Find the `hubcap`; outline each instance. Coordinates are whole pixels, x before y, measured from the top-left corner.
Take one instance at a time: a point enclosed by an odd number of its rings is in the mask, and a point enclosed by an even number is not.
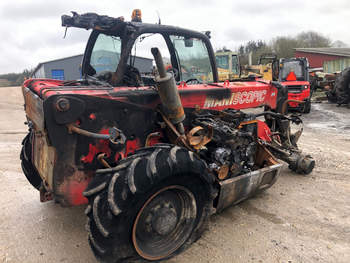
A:
[[[159,260],[168,256],[184,244],[192,232],[195,223],[197,212],[196,200],[193,194],[186,187],[176,185],[166,187],[157,192],[148,199],[138,213],[133,226],[132,239],[135,249],[140,256],[148,260]]]
[[[177,214],[175,210],[176,209],[172,209],[165,207],[160,209],[157,213],[152,219],[152,229],[158,234],[163,236],[167,235],[172,231],[173,231],[175,227],[178,220]]]

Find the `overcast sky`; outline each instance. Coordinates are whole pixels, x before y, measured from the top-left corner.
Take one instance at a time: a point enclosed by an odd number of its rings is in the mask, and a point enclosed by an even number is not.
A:
[[[40,62],[83,53],[90,32],[82,29],[68,29],[67,37],[63,40],[64,30],[61,26],[61,15],[76,11],[80,13],[90,12],[117,17],[124,16],[126,20],[130,20],[131,13],[134,8],[142,9],[143,22],[154,23],[158,21],[157,10],[160,14],[162,24],[173,25],[201,31],[211,30],[212,34],[212,43],[215,49],[225,46],[233,50],[250,40],[263,40],[268,41],[275,36],[293,36],[302,31],[314,30],[328,37],[333,41],[340,40],[349,45],[350,41],[349,27],[350,23],[350,0],[320,0],[316,1],[298,0],[202,0],[178,0],[174,1],[162,0],[143,1],[139,0],[19,0],[0,0],[0,53],[0,73],[19,72],[27,68],[33,68]]]

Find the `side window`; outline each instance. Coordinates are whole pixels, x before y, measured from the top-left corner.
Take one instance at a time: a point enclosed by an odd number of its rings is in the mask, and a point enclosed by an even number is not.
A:
[[[210,62],[208,51],[205,44],[201,39],[193,38],[188,39],[182,36],[170,36],[171,40],[173,43],[180,66],[180,72],[181,80],[184,81],[194,80],[200,82],[213,82],[213,75],[212,68]]]
[[[228,56],[226,55],[219,55],[215,57],[217,58],[216,59],[217,67],[223,69],[227,69],[227,70],[229,69],[229,65]]]
[[[236,55],[232,55],[232,72],[235,74],[239,74],[239,67],[238,56]]]
[[[121,47],[121,41],[120,37],[112,36],[107,35],[100,33],[97,38],[94,46],[92,52],[90,60],[90,64],[94,69],[98,73],[104,71],[110,71],[115,72],[120,59]]]

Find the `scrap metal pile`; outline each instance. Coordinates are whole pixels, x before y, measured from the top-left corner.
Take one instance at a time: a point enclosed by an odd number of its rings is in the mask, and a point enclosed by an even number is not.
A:
[[[330,73],[316,72],[314,77],[312,79],[312,85],[314,90],[318,89],[325,90],[326,95],[329,102],[333,103],[337,103],[339,105],[350,105],[350,68],[345,68],[342,72],[338,73]]]

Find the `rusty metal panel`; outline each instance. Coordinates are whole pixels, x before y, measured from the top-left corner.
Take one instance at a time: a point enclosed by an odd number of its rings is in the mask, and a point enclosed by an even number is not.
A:
[[[330,61],[325,61],[323,64],[323,68],[325,73],[333,73],[339,71],[343,71],[345,68],[350,67],[350,58],[341,58],[343,59],[339,59]]]
[[[236,204],[248,198],[253,195],[257,192],[268,188],[272,186],[276,181],[278,177],[283,164],[275,164],[270,166],[245,174],[225,180],[220,182],[220,192],[217,207],[217,212],[221,211],[225,208],[234,204]]]
[[[53,190],[53,175],[54,165],[56,158],[56,151],[54,147],[48,145],[47,141],[47,137],[39,131],[40,132],[35,132],[33,146],[33,160],[34,165],[38,171],[39,174],[46,184],[48,190]]]
[[[33,123],[36,130],[38,130],[43,131],[45,126],[44,125],[44,119],[43,102],[38,96],[32,92],[26,87],[22,87],[22,90],[25,102],[25,111],[27,116]]]

